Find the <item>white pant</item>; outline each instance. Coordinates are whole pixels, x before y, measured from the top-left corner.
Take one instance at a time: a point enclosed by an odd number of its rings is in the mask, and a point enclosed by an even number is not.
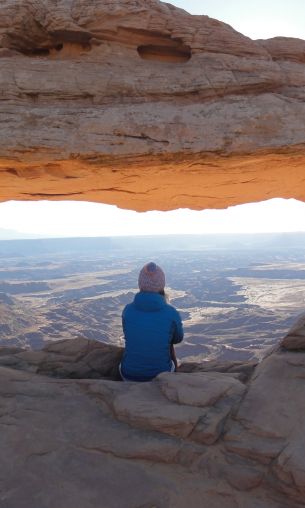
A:
[[[123,377],[125,376],[122,375],[121,366],[121,362],[119,365],[119,372],[121,377],[123,381],[131,381],[128,379]],[[171,363],[171,368],[170,372],[172,373],[175,372],[175,365],[173,361]]]

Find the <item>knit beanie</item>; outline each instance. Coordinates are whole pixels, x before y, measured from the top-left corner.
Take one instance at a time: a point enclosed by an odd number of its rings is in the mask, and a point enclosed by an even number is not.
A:
[[[157,265],[153,262],[150,262],[143,267],[139,273],[138,284],[140,291],[149,292],[155,292],[157,293],[164,290],[165,284],[165,275],[162,269]]]

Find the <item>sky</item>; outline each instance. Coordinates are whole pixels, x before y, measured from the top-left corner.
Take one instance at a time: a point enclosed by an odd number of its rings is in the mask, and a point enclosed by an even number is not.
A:
[[[127,235],[153,234],[206,233],[241,233],[305,231],[305,204],[292,200],[273,199],[265,202],[241,205],[224,210],[209,210],[201,211],[179,210],[171,212],[153,212],[139,213],[128,210],[121,210],[116,207],[83,202],[14,202],[0,203],[0,239],[20,237],[24,235],[48,237],[69,236],[104,236]],[[204,14],[230,24],[238,31],[254,39],[261,38],[269,38],[280,35],[305,39],[305,0],[173,0],[171,3],[193,14]]]
[[[122,210],[116,207],[94,203],[83,203],[64,201],[53,203],[48,201],[38,202],[7,202],[0,205],[0,227],[7,230],[20,231],[36,236],[49,236],[54,237],[63,236],[67,237],[80,236],[117,236],[149,234],[194,234],[239,233],[278,232],[305,231],[305,204],[295,200],[272,199],[261,203],[251,203],[233,207],[223,210],[205,210],[197,212],[184,209],[168,212],[153,212],[139,213],[129,210]]]
[[[193,14],[204,14],[224,22],[232,26],[236,30],[253,39],[268,38],[279,36],[295,37],[305,39],[305,0],[186,0],[171,0],[170,2],[178,7],[182,8]]]

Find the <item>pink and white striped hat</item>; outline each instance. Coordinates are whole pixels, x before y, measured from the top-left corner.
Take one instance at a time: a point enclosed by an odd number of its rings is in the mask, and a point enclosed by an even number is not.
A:
[[[139,274],[138,280],[138,284],[140,291],[149,292],[155,292],[157,293],[164,290],[165,284],[165,275],[162,269],[152,261],[144,266],[141,270]]]

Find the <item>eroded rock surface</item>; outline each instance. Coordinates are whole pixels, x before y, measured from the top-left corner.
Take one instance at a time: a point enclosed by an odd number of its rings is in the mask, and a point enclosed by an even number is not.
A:
[[[252,375],[254,370],[257,365],[257,361],[250,361],[246,362],[238,361],[230,361],[208,360],[210,361],[198,362],[183,362],[179,367],[179,372],[191,373],[198,372],[220,372],[227,373],[236,374],[240,381],[245,382],[249,380]]]
[[[301,316],[300,318],[284,338],[281,343],[282,347],[288,350],[305,350],[305,316]]]
[[[102,498],[106,508],[175,507],[182,508],[206,505],[212,508],[296,508],[304,505],[305,486],[304,429],[305,422],[304,397],[305,353],[273,350],[242,383],[239,376],[245,372],[245,365],[215,364],[213,372],[211,362],[194,372],[162,373],[152,383],[114,382],[122,349],[80,338],[49,343],[42,351],[22,351],[4,347],[0,349],[0,393],[1,507],[6,508],[46,508],[50,506],[92,508],[99,506]]]
[[[258,366],[250,384],[249,389],[225,436],[225,445],[227,450],[239,455],[259,462],[268,466],[270,474],[277,489],[287,493],[293,499],[303,502],[305,497],[305,477],[304,440],[305,411],[303,402],[305,394],[305,358],[304,353],[280,352],[274,352]]]
[[[118,368],[122,355],[123,350],[122,348],[100,342],[86,339],[80,337],[72,340],[65,340],[52,342],[48,344],[41,350],[23,350],[20,348],[0,347],[0,365],[34,373],[63,378],[107,378],[115,380],[120,379]]]
[[[80,0],[41,1],[29,0],[6,0],[0,4],[0,167],[1,199],[72,199],[101,201],[135,209],[212,208],[279,196],[305,199],[303,176],[305,157],[305,80],[304,41],[279,37],[265,41],[252,41],[225,24],[205,16],[192,16],[185,11],[155,0],[97,0],[89,4]]]

